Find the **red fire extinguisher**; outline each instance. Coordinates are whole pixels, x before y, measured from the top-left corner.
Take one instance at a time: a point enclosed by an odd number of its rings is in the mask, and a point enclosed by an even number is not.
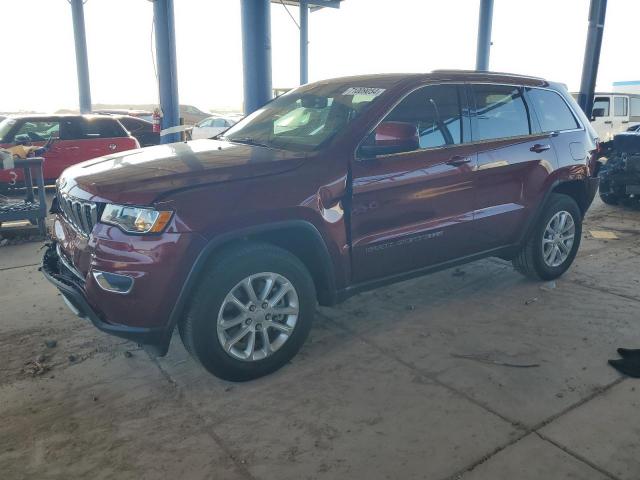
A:
[[[153,126],[152,128],[154,133],[160,133],[161,131],[161,120],[162,116],[161,112],[159,108],[156,108],[153,113],[152,116],[152,122]]]

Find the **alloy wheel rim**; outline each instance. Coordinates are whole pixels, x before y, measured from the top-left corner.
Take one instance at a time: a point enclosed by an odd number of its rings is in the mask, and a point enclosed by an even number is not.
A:
[[[559,211],[550,219],[543,234],[542,245],[543,258],[546,265],[550,267],[558,267],[566,261],[570,254],[573,246],[575,235],[575,223],[571,214],[566,211]]]
[[[291,336],[298,320],[299,312],[299,302],[296,290],[288,279],[279,274],[271,272],[264,272],[251,275],[236,284],[226,296],[219,311],[217,321],[217,332],[218,340],[225,352],[235,359],[245,361],[256,361],[265,359],[272,355],[284,345]]]

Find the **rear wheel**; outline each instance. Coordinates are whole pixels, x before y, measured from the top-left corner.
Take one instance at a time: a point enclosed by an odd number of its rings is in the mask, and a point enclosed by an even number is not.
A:
[[[221,378],[233,381],[244,381],[260,377],[278,369],[289,361],[300,349],[309,333],[315,311],[316,299],[314,284],[310,274],[300,260],[283,249],[269,245],[251,243],[227,250],[212,262],[195,293],[188,313],[179,326],[180,335],[186,348],[208,371]]]
[[[561,194],[552,194],[542,215],[522,249],[512,261],[515,269],[526,276],[536,279],[549,280],[559,277],[570,267],[577,253],[581,238],[582,228],[582,214],[576,202],[571,197]]]

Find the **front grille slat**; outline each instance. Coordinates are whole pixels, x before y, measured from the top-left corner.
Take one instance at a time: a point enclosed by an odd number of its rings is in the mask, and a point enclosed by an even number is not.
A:
[[[98,220],[98,207],[96,203],[75,198],[58,191],[57,193],[58,201],[62,215],[71,225],[83,235],[88,237],[91,233]]]

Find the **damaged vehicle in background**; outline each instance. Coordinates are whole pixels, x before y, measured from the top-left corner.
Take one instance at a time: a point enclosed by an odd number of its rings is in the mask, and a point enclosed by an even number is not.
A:
[[[53,240],[43,258],[42,272],[58,289],[71,309],[103,331],[141,343],[156,354],[165,355],[176,327],[188,351],[211,373],[232,381],[248,380],[271,373],[291,360],[303,344],[310,330],[317,304],[332,305],[368,289],[490,256],[511,260],[517,271],[536,279],[551,280],[561,275],[573,264],[581,239],[582,220],[597,190],[598,179],[594,176],[596,135],[585,116],[562,85],[537,78],[503,74],[437,70],[429,74],[385,74],[342,78],[307,84],[281,96],[244,118],[218,138],[181,142],[106,156],[67,169],[58,181]]]
[[[604,160],[602,166],[599,170],[600,184],[599,191],[602,201],[607,204],[612,205],[640,200],[640,132],[626,132],[615,135],[612,141],[600,144],[600,157]]]

